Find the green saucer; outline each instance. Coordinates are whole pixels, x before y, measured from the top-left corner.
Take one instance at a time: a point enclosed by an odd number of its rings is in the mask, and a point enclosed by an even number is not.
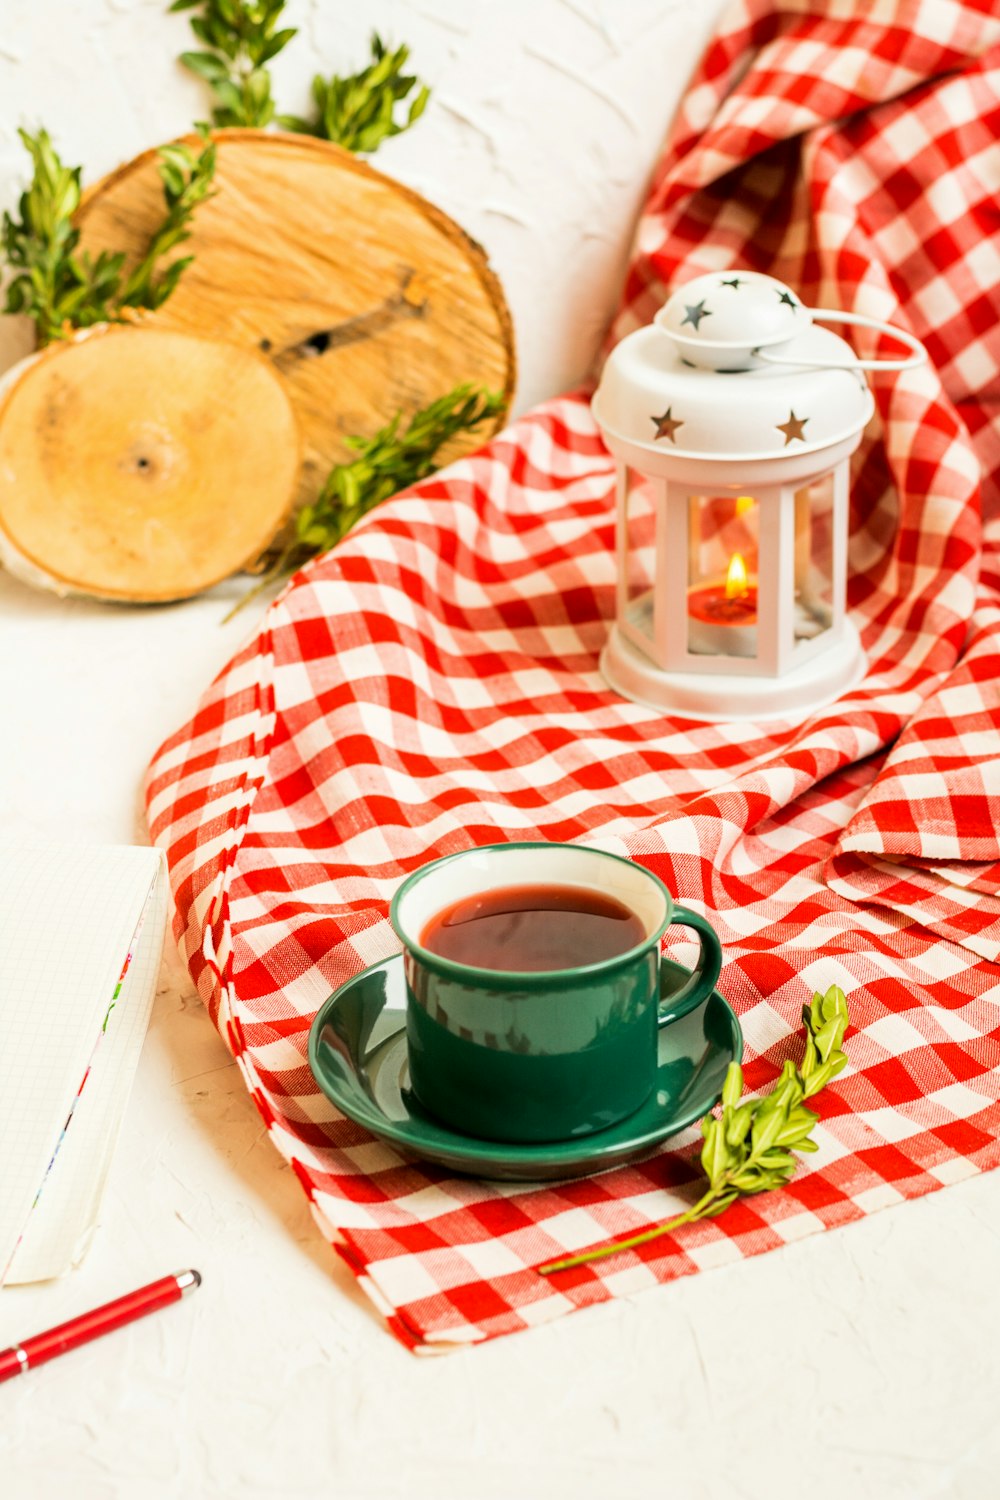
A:
[[[660,1029],[657,1083],[652,1095],[638,1111],[614,1126],[579,1139],[527,1145],[491,1141],[464,1135],[434,1120],[410,1093],[405,1028],[406,989],[401,956],[397,955],[371,967],[346,982],[321,1006],[309,1034],[309,1063],[318,1085],[344,1115],[408,1154],[464,1174],[507,1180],[545,1180],[573,1177],[604,1170],[634,1158],[703,1116],[718,1101],[729,1062],[742,1057],[743,1037],[735,1014],[716,989],[702,1007]],[[665,997],[681,987],[689,972],[665,959],[661,987]]]

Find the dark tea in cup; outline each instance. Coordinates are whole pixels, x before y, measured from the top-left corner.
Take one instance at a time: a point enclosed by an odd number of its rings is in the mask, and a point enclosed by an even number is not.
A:
[[[419,938],[423,948],[453,962],[496,971],[541,972],[584,967],[624,954],[643,941],[647,931],[640,916],[616,897],[592,889],[554,884],[532,884],[497,888],[465,896],[433,916]]]

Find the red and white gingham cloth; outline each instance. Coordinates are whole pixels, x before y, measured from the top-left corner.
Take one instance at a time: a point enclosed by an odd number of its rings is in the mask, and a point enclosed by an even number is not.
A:
[[[234,1054],[277,1147],[294,1166],[321,1225],[402,1340],[422,1351],[477,1341],[544,1322],[570,1310],[776,1246],[993,1167],[1000,1159],[1000,660],[998,325],[1000,321],[1000,24],[990,4],[747,0],[730,11],[686,99],[642,220],[617,336],[648,320],[671,286],[705,270],[743,266],[773,272],[812,302],[896,321],[926,341],[929,367],[874,379],[878,415],[857,458],[853,488],[850,603],[872,665],[862,687],[803,726],[699,725],[626,703],[606,690],[596,664],[614,604],[612,468],[582,394],[553,401],[516,423],[480,452],[390,502],[296,578],[150,768],[149,826],[169,857],[179,938],[198,988]],[[482,842],[525,837],[584,841],[638,858],[717,924],[727,957],[720,983],[746,1030],[748,1087],[765,1088],[797,1043],[800,1008],[812,989],[840,983],[851,1000],[850,1068],[820,1096],[819,1148],[787,1186],[634,1252],[547,1280],[531,1268],[560,1253],[667,1218],[696,1173],[696,1130],[637,1164],[562,1185],[489,1184],[410,1162],[339,1115],[316,1088],[306,1062],[307,1028],[321,1000],[347,976],[397,950],[386,907],[400,878],[430,857]]]

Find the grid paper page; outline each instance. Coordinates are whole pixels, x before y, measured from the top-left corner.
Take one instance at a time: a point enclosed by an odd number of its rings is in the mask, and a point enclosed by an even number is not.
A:
[[[162,945],[165,910],[161,857],[146,847],[0,846],[0,1279],[24,1280],[59,1273],[79,1258],[95,1214],[148,1019]],[[143,930],[104,1037],[101,1030],[139,923]],[[94,1063],[51,1171],[46,1173],[90,1062]],[[44,1190],[34,1211],[31,1207],[44,1181]],[[25,1239],[10,1262],[23,1231]]]

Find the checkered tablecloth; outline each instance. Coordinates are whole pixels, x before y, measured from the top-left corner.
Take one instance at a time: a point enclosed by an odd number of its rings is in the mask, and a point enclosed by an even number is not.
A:
[[[294,1167],[320,1224],[403,1341],[421,1351],[488,1339],[681,1275],[757,1253],[985,1170],[1000,1160],[1000,659],[1000,412],[1000,24],[992,5],[903,0],[875,5],[747,2],[730,9],[683,104],[644,213],[615,338],[647,321],[673,285],[707,270],[745,266],[779,275],[810,302],[900,322],[928,345],[928,367],[874,378],[877,411],[853,473],[850,606],[871,663],[862,687],[803,725],[702,725],[639,708],[607,692],[596,666],[614,606],[612,467],[581,392],[537,408],[478,453],[387,504],[292,582],[183,728],[158,751],[147,783],[150,828],[169,856],[179,937],[197,987],[234,1054],[276,1146]],[[819,1098],[818,1149],[789,1185],[628,1254],[546,1280],[532,1268],[562,1252],[664,1219],[685,1203],[697,1168],[694,1130],[637,1164],[559,1185],[490,1184],[410,1162],[338,1114],[316,1087],[306,1062],[307,1029],[320,1002],[343,979],[396,950],[386,906],[402,876],[430,857],[478,843],[523,837],[586,841],[642,861],[717,925],[727,956],[720,984],[745,1027],[747,1086],[765,1088],[796,1044],[800,1007],[812,989],[840,983],[851,1000],[850,1067]]]

